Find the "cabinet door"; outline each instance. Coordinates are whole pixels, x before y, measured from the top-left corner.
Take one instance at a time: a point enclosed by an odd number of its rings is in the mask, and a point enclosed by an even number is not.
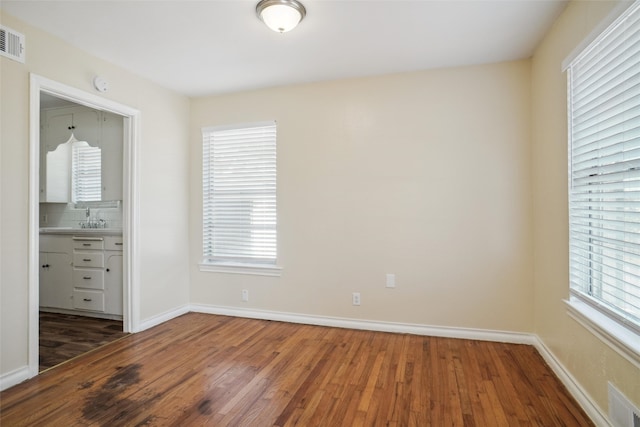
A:
[[[39,252],[39,273],[39,305],[42,307],[54,307],[56,299],[55,296],[55,290],[53,284],[49,278],[47,266],[47,253]]]
[[[74,136],[80,141],[86,141],[92,146],[99,147],[101,143],[100,139],[101,129],[101,123],[100,118],[101,114],[99,111],[88,109],[86,110],[82,109],[78,111],[74,111],[73,116]]]
[[[123,117],[113,114],[104,112],[103,117],[101,142],[102,156],[102,200],[107,201],[122,200],[123,188],[123,140],[124,134],[123,121]]]
[[[122,315],[123,311],[123,256],[122,252],[117,252],[105,251],[106,266],[105,273],[105,312],[111,314]]]
[[[46,113],[45,136],[45,146],[47,151],[53,151],[60,144],[67,142],[71,135],[71,131],[70,127],[72,126],[73,118],[73,114],[66,110],[60,111],[50,111]]]
[[[72,299],[73,289],[71,259],[68,254],[60,253],[40,253],[40,278],[39,282],[40,294],[40,306],[45,307],[69,309],[73,309]]]
[[[100,126],[100,112],[95,110],[79,107],[49,110],[46,115],[46,144],[48,150],[54,150],[57,145],[67,142],[73,132],[77,140],[82,141],[86,141],[93,146],[99,146]]]

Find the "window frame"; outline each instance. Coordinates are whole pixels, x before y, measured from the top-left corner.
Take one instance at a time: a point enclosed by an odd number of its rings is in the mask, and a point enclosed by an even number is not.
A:
[[[207,213],[208,209],[215,209],[212,201],[207,200],[213,197],[214,190],[211,183],[207,189],[207,183],[212,179],[214,171],[208,169],[212,167],[214,152],[214,133],[223,134],[230,131],[240,131],[266,127],[273,127],[274,136],[273,141],[273,167],[275,171],[275,183],[277,187],[277,124],[275,120],[269,121],[219,126],[202,127],[202,134],[202,222],[202,259],[199,265],[199,271],[225,273],[244,274],[266,276],[280,276],[282,268],[278,264],[277,188],[272,189],[272,202],[275,206],[274,219],[274,238],[275,252],[274,257],[254,262],[249,259],[242,259],[234,257],[216,256],[208,252],[205,248],[207,239],[213,241],[214,230],[207,230],[207,222],[211,223],[213,214]]]
[[[623,357],[640,369],[640,322],[637,323],[620,315],[583,291],[576,290],[570,279],[569,294],[569,299],[565,301],[569,316],[575,320]],[[581,53],[571,58],[571,62],[565,61],[567,74],[568,133],[568,198],[569,214],[573,209],[573,195],[572,191],[573,167],[572,153],[573,145],[573,131],[574,127],[572,106],[573,102],[573,90],[572,72],[574,64],[591,53],[592,49],[601,42],[605,42],[618,33],[620,26],[624,24],[631,15],[640,12],[640,4],[636,3],[624,11],[618,12],[619,16],[596,37],[583,49]],[[569,246],[570,250],[574,245],[571,231],[573,226],[569,216]],[[569,271],[571,276],[574,270],[570,255]],[[591,265],[587,268],[591,271]]]

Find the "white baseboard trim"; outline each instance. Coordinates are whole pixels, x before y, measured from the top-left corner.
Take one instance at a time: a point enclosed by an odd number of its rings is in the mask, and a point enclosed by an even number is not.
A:
[[[418,335],[477,340],[533,345],[536,341],[532,334],[504,331],[497,331],[477,329],[435,326],[405,323],[375,321],[327,316],[318,316],[295,313],[246,309],[234,307],[197,304],[191,304],[190,309],[194,312],[276,321],[353,329],[412,334]]]
[[[552,370],[587,414],[597,427],[608,427],[612,425],[607,415],[605,415],[591,397],[543,342],[538,336],[534,336],[535,338],[534,346]]]
[[[374,321],[324,316],[316,316],[294,313],[246,309],[234,307],[196,304],[192,304],[189,310],[194,312],[295,323],[375,331],[402,333],[431,336],[533,345],[560,380],[595,424],[596,426],[607,427],[612,426],[608,418],[601,410],[596,403],[548,348],[538,336],[534,334],[464,328],[446,327],[403,323]]]
[[[326,316],[318,316],[295,313],[248,309],[234,307],[198,304],[186,304],[179,307],[152,317],[140,322],[138,332],[148,329],[189,312],[193,312],[303,324],[365,330],[465,339],[533,345],[560,380],[597,426],[613,426],[608,418],[589,395],[542,341],[539,337],[534,334],[466,328],[447,327],[405,323],[376,321]],[[28,366],[24,366],[0,376],[0,391],[7,389],[30,378]]]
[[[1,375],[0,378],[0,392],[14,386],[30,378],[28,365],[23,366],[14,370]]]
[[[133,332],[140,332],[158,325],[177,317],[185,314],[191,311],[189,305],[185,304],[174,309],[164,312],[142,321],[139,324],[138,330]]]

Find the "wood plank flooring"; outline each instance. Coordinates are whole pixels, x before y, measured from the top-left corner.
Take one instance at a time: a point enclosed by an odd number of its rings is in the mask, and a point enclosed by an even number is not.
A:
[[[128,336],[55,368],[0,394],[0,426],[144,426],[487,426],[588,426],[592,424],[532,346],[331,328],[190,313],[146,331]]]
[[[64,314],[40,312],[39,319],[39,370],[43,371],[126,335],[123,331],[122,321],[95,318]]]

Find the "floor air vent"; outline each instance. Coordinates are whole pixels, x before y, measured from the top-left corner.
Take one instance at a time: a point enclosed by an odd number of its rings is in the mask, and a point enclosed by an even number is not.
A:
[[[0,26],[0,55],[4,56],[22,63],[25,63],[25,37],[24,35],[4,26]]]
[[[632,402],[610,383],[608,383],[609,409],[609,416],[613,426],[616,427],[640,427],[640,411]]]

